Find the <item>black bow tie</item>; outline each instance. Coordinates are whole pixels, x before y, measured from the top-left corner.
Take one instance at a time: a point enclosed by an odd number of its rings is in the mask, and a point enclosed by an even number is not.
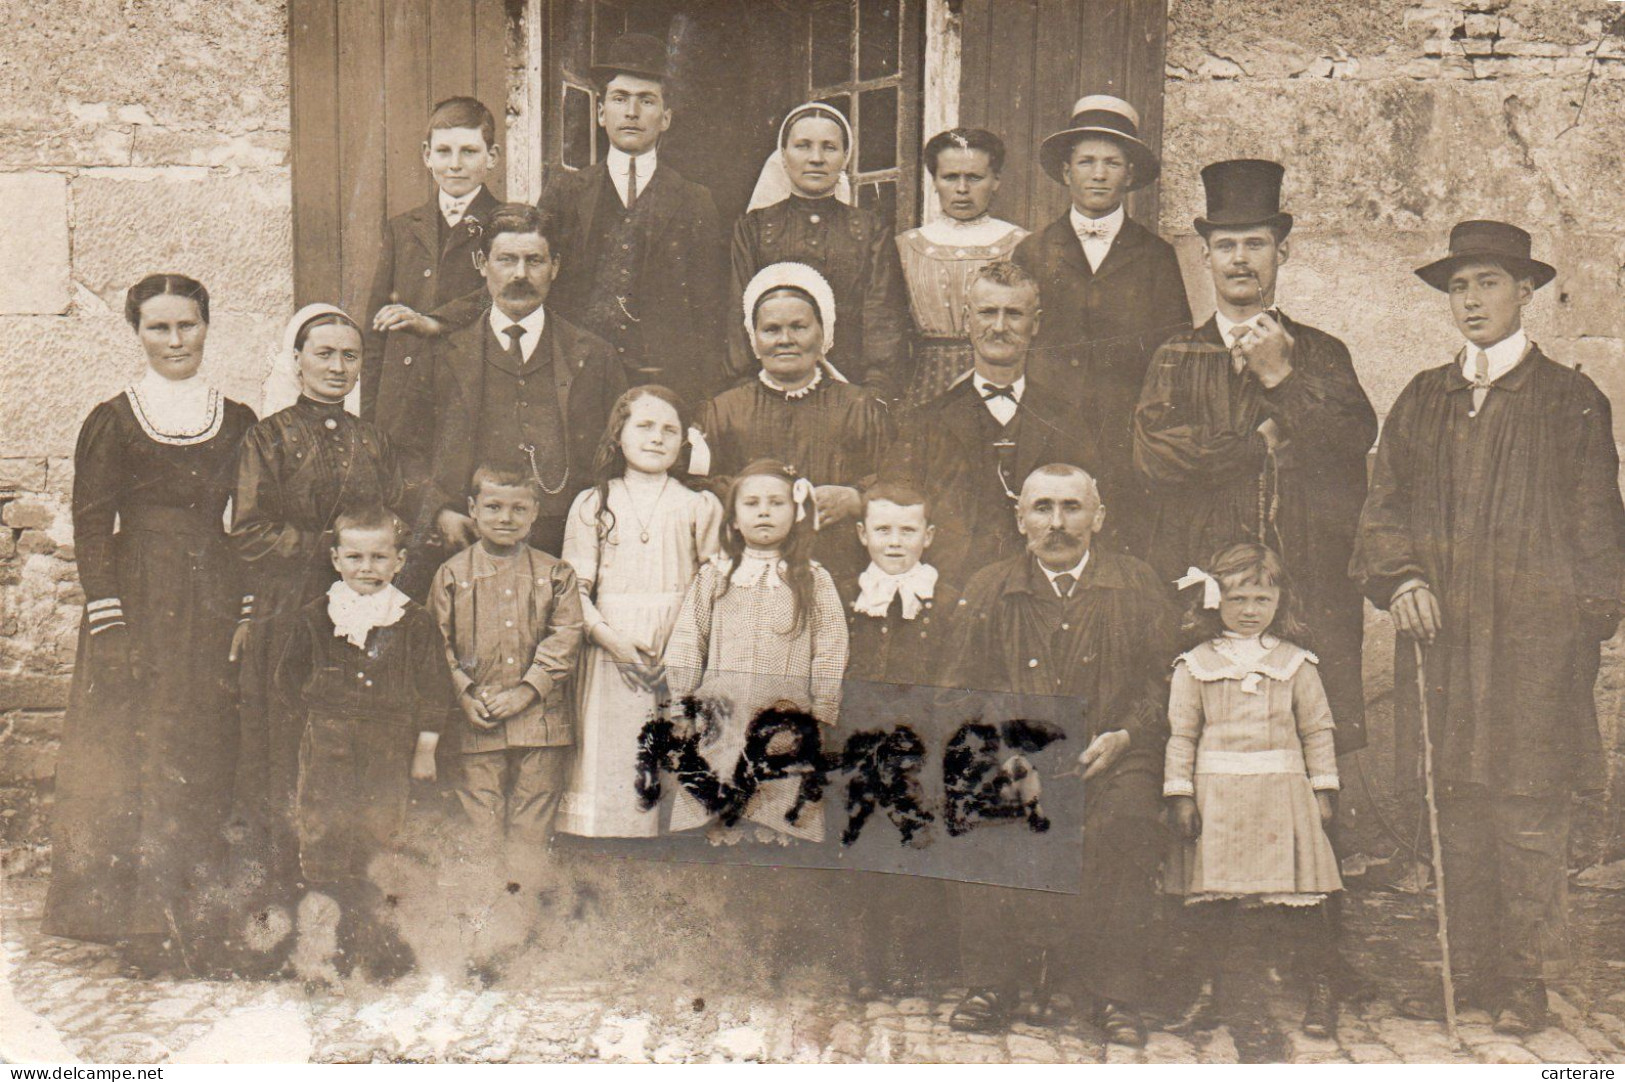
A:
[[[1019,404],[1013,386],[998,386],[986,383],[981,390],[981,395],[985,402],[1001,396],[1007,398],[1014,404]]]

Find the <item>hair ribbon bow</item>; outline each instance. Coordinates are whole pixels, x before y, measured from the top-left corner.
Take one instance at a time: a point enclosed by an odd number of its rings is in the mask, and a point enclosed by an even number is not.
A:
[[[1203,587],[1202,606],[1207,609],[1218,609],[1222,599],[1222,587],[1215,577],[1199,568],[1191,565],[1184,576],[1175,581],[1176,588],[1182,590],[1200,583]]]
[[[807,478],[797,476],[792,485],[792,498],[797,507],[795,521],[800,522],[806,520],[808,513],[808,507],[814,496],[814,486]],[[814,522],[816,530],[817,524],[815,516]]]

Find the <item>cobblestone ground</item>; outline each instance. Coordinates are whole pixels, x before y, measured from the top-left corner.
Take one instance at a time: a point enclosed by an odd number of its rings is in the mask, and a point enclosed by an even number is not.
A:
[[[1426,978],[1434,927],[1425,905],[1415,896],[1355,892],[1348,908],[1350,954],[1383,994],[1361,1008],[1345,1010],[1338,1041],[1316,1041],[1295,1032],[1301,1005],[1291,984],[1262,974],[1243,995],[1249,1021],[1188,1039],[1155,1031],[1145,1051],[1105,1044],[1097,1032],[1077,1022],[1048,1027],[1019,1024],[1006,1036],[955,1034],[946,1024],[958,990],[924,998],[862,1002],[817,984],[749,997],[695,989],[656,993],[623,983],[581,983],[532,988],[480,987],[418,974],[387,988],[353,985],[342,995],[309,992],[294,982],[138,981],[123,978],[109,949],[41,936],[38,918],[44,883],[15,879],[2,886],[3,953],[0,962],[0,1053],[12,1060],[156,1063],[244,1061],[476,1061],[1119,1062],[1625,1062],[1625,960],[1620,960],[1625,893],[1576,892],[1577,922],[1590,965],[1553,1000],[1558,1024],[1523,1041],[1495,1035],[1482,1012],[1466,1012],[1460,1028],[1466,1046],[1453,1045],[1442,1026],[1396,1018],[1390,1000],[1406,982]]]

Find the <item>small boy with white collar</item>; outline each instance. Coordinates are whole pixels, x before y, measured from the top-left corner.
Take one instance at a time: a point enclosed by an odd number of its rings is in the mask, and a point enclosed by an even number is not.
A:
[[[854,582],[838,583],[847,602],[851,650],[846,676],[853,679],[902,684],[933,684],[937,676],[947,614],[953,611],[956,598],[940,580],[937,569],[923,560],[936,535],[927,497],[910,486],[883,482],[865,491],[857,534],[872,559]]]
[[[412,965],[412,952],[385,922],[378,890],[367,877],[370,861],[391,846],[405,823],[411,780],[434,780],[434,753],[447,700],[442,641],[431,613],[391,584],[405,562],[406,525],[393,512],[380,507],[341,513],[335,522],[332,560],[341,577],[326,594],[297,611],[272,677],[280,699],[302,705],[306,719],[300,744],[294,816],[297,829],[300,871],[310,892],[328,896],[339,905],[338,957],[346,967],[361,961],[375,980],[403,975]],[[321,931],[305,927],[327,907],[308,898],[300,907],[301,939]]]
[[[942,677],[949,615],[955,611],[958,594],[941,581],[936,568],[923,560],[936,535],[927,496],[901,483],[879,483],[864,493],[857,535],[871,557],[869,565],[856,579],[838,583],[847,611],[850,644],[847,681],[920,686],[936,685]],[[911,992],[938,973],[931,972],[929,947],[921,933],[926,926],[940,933],[940,924],[919,922],[920,914],[943,914],[949,902],[942,880],[900,875],[863,875],[853,883],[863,947],[864,992]],[[885,729],[891,725],[873,691],[851,682],[842,721],[860,729]]]

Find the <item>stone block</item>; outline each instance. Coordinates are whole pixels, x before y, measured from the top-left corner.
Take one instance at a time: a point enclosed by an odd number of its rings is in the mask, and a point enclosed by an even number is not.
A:
[[[55,512],[47,503],[30,499],[19,499],[6,502],[0,513],[0,524],[16,529],[29,530],[41,530],[49,527],[54,520]]]
[[[0,493],[9,492],[41,492],[46,488],[46,459],[31,457],[16,457],[14,458],[0,458]]]
[[[56,547],[55,541],[44,530],[28,529],[22,531],[17,538],[16,545],[18,553],[26,555],[48,554],[54,551]]]
[[[0,219],[0,264],[8,272],[0,277],[0,315],[22,315],[61,314],[67,310],[71,297],[70,242],[68,216],[68,182],[64,176],[48,172],[0,173],[0,205],[9,209]]]
[[[254,171],[223,177],[202,169],[89,170],[74,179],[73,188],[75,226],[74,277],[119,310],[124,289],[157,266],[199,277],[210,289],[212,306],[242,312],[282,312],[292,305],[291,188],[287,170]]]
[[[53,676],[25,673],[0,673],[0,710],[38,710],[66,707],[70,680],[68,676]]]

